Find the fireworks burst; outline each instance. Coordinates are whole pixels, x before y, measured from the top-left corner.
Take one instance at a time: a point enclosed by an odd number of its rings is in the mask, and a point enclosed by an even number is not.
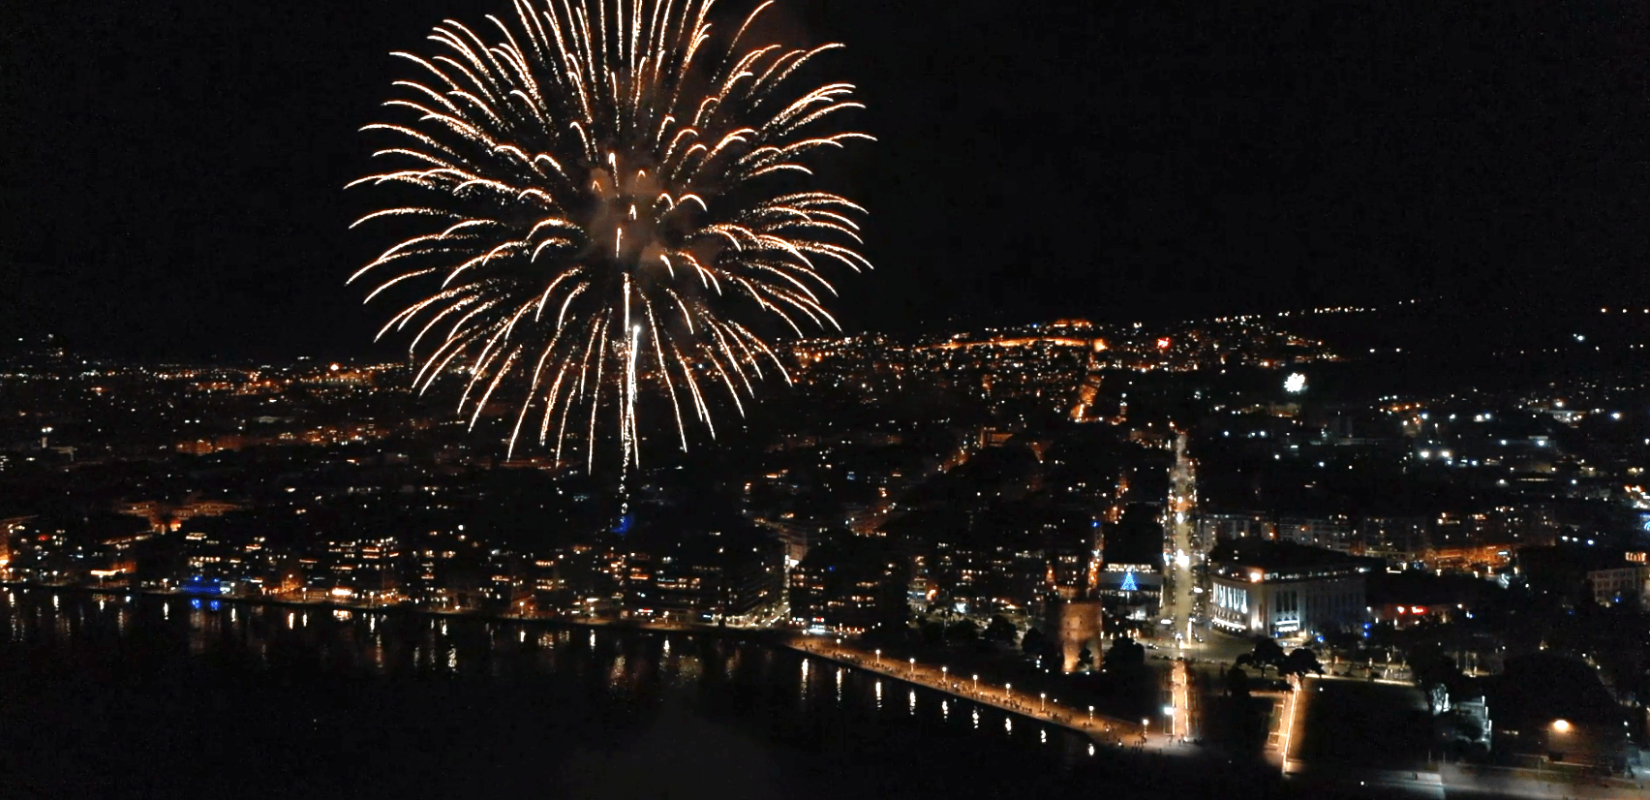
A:
[[[395,52],[420,67],[422,80],[395,81],[403,96],[384,105],[409,112],[409,122],[367,125],[396,141],[376,154],[401,165],[349,184],[405,184],[418,200],[363,216],[412,222],[419,232],[390,247],[349,279],[376,276],[368,301],[396,285],[423,286],[423,297],[395,314],[379,333],[412,332],[409,348],[420,368],[413,382],[421,393],[452,368],[468,376],[458,407],[472,428],[508,376],[526,386],[509,440],[510,453],[525,436],[553,443],[558,460],[572,431],[586,435],[588,469],[594,466],[598,420],[615,420],[625,468],[639,464],[637,398],[647,389],[668,397],[683,450],[691,417],[715,436],[710,392],[726,392],[739,410],[769,369],[790,381],[779,355],[734,313],[773,317],[800,337],[804,328],[838,327],[820,298],[836,294],[823,268],[870,269],[857,250],[859,206],[836,194],[803,188],[812,156],[868,134],[823,131],[841,112],[859,107],[849,83],[829,83],[807,91],[788,89],[801,66],[839,43],[804,49],[745,42],[770,0],[756,8],[722,45],[713,43],[708,0],[518,0],[510,23],[489,15],[491,44],[462,23],[446,20],[429,36],[441,49],[433,58]]]

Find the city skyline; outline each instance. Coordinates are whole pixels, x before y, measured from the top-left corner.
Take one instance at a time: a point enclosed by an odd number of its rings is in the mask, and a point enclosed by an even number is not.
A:
[[[1546,774],[1605,781],[1614,796],[1631,797],[1640,768],[1643,607],[1650,603],[1650,497],[1642,486],[1650,429],[1641,337],[1601,336],[1646,310],[1603,307],[1535,338],[1544,348],[1456,353],[1468,366],[1416,384],[1394,370],[1418,357],[1299,327],[1361,318],[1376,330],[1404,325],[1406,311],[1335,307],[1160,325],[1074,320],[903,337],[868,335],[806,340],[784,350],[797,386],[715,445],[636,469],[618,489],[617,473],[544,452],[507,455],[508,418],[470,430],[441,403],[418,398],[404,381],[409,365],[341,362],[148,364],[84,358],[51,344],[0,358],[10,412],[0,416],[0,572],[15,647],[42,648],[77,629],[164,651],[169,640],[283,671],[281,652],[343,652],[382,682],[484,675],[475,665],[597,659],[619,693],[649,672],[698,685],[709,679],[688,657],[740,668],[714,641],[757,648],[793,673],[803,695],[868,713],[925,717],[1058,743],[1083,764],[1137,758],[1123,775],[1158,781],[1152,762],[1172,763],[1180,781],[1312,797],[1528,790]],[[1348,774],[1379,777],[1380,792],[1354,788]],[[872,739],[858,730],[833,749]]]
[[[1650,195],[1650,7],[1642,3],[1225,7],[925,0],[850,5],[830,0],[308,0],[256,5],[93,1],[0,9],[0,416],[0,796],[498,797],[975,798],[1083,793],[1234,798],[1644,797],[1650,782]]]

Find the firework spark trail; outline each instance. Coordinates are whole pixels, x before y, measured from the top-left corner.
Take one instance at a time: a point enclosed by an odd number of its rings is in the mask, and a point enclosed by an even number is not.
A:
[[[378,335],[417,326],[409,351],[421,365],[414,383],[422,393],[451,366],[469,375],[458,409],[472,426],[514,369],[526,385],[507,446],[513,455],[526,417],[540,409],[538,444],[547,445],[558,407],[554,449],[559,460],[573,408],[588,406],[587,469],[594,469],[597,424],[603,409],[615,410],[624,469],[640,464],[637,403],[645,384],[669,399],[684,451],[690,417],[716,435],[702,383],[723,386],[741,414],[767,359],[787,382],[790,377],[770,345],[733,315],[771,315],[799,336],[806,325],[838,328],[820,297],[837,293],[821,266],[861,271],[871,265],[858,251],[861,207],[834,193],[794,188],[814,174],[803,162],[868,134],[820,130],[843,111],[860,108],[848,83],[829,83],[807,91],[787,89],[804,64],[841,44],[801,49],[757,41],[757,21],[774,0],[760,3],[720,45],[712,37],[712,0],[514,0],[512,20],[488,15],[493,42],[450,18],[432,30],[437,55],[392,54],[413,64],[423,78],[393,82],[404,93],[384,104],[412,118],[362,128],[396,141],[373,154],[397,165],[349,185],[404,185],[421,198],[365,215],[354,224],[389,220],[415,231],[349,278],[376,277],[369,298],[419,285],[429,293],[395,314]]]

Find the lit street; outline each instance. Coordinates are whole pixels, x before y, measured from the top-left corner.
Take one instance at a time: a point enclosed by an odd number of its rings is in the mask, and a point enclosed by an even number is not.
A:
[[[1169,555],[1161,618],[1173,620],[1172,626],[1156,628],[1162,641],[1175,643],[1177,656],[1197,657],[1203,653],[1198,638],[1206,638],[1205,626],[1193,624],[1201,609],[1197,581],[1191,567],[1202,559],[1202,550],[1195,541],[1194,514],[1197,500],[1192,460],[1185,453],[1186,436],[1180,433],[1175,440],[1175,460],[1172,468],[1166,526],[1169,539],[1166,550]]]
[[[1146,727],[1145,740],[1141,739],[1142,727],[1140,721],[1119,719],[1062,704],[1058,699],[1038,693],[1030,693],[979,681],[971,676],[953,674],[943,666],[884,656],[821,638],[806,638],[793,641],[793,646],[804,652],[1013,712],[1035,720],[1059,725],[1086,733],[1101,743],[1138,747],[1157,752],[1190,754],[1186,746],[1176,744],[1163,734],[1162,719],[1153,719]]]

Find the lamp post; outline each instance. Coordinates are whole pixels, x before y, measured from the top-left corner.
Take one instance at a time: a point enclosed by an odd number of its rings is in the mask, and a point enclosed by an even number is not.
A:
[[[948,686],[948,666],[942,665],[942,686]]]
[[[915,658],[913,657],[909,659],[910,672],[909,673],[910,677],[914,679],[914,670]]]
[[[1090,705],[1089,704],[1088,709],[1089,722],[1092,723],[1094,714],[1094,706]]]
[[[876,658],[876,662],[880,667],[880,662],[881,650],[879,649],[874,650]]]
[[[973,684],[973,688],[976,695],[978,694],[978,681],[979,677],[976,673],[972,675]]]
[[[1046,692],[1042,692],[1044,693],[1040,693],[1040,704],[1039,709],[1040,713],[1046,710],[1046,700],[1047,696]]]

